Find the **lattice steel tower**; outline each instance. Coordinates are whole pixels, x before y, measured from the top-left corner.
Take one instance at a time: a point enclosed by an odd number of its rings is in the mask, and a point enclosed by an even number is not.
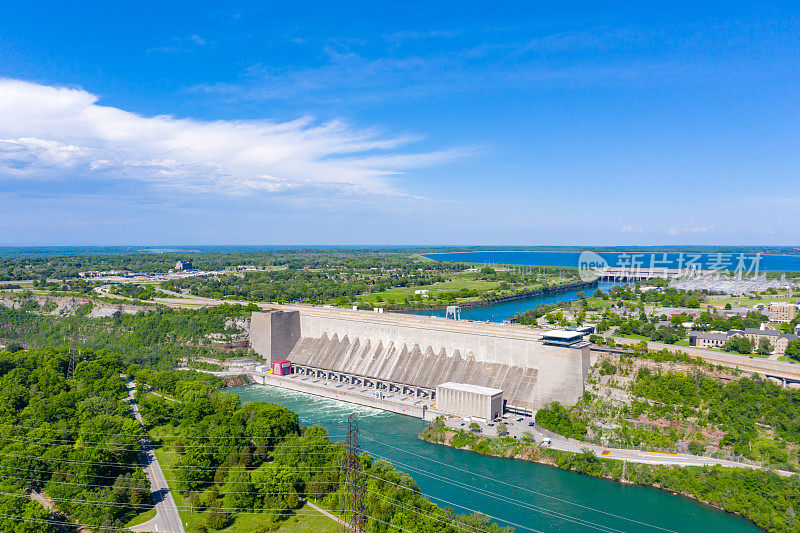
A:
[[[356,414],[352,412],[348,419],[348,431],[345,446],[345,455],[342,462],[342,471],[344,475],[345,490],[342,498],[343,532],[352,531],[363,533],[367,518],[365,504],[366,485],[359,458],[360,453],[358,420]]]

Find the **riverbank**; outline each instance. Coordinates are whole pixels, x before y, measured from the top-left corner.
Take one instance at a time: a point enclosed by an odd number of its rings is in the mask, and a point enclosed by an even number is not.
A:
[[[718,466],[707,467],[652,465],[603,458],[588,449],[578,453],[538,447],[532,438],[516,439],[512,437],[491,438],[463,430],[447,428],[439,421],[430,424],[419,434],[419,438],[426,442],[495,457],[531,462],[621,483],[656,488],[692,499],[714,508],[743,517],[765,530],[778,532],[795,531],[800,524],[795,517],[800,500],[800,476],[782,477],[772,471],[735,469]]]
[[[440,505],[452,507],[459,514],[469,514],[476,511],[491,516],[501,517],[498,523],[517,527],[517,531],[559,531],[563,533],[584,533],[590,523],[603,529],[639,533],[651,533],[656,529],[678,532],[694,531],[699,523],[710,531],[724,531],[728,533],[753,533],[760,530],[749,521],[689,499],[676,497],[666,491],[593,477],[528,461],[509,461],[503,458],[473,453],[449,446],[434,445],[418,438],[424,427],[423,420],[270,386],[254,385],[229,389],[248,402],[276,403],[299,413],[302,426],[320,424],[326,428],[333,440],[344,439],[348,431],[348,416],[354,412],[358,414],[361,448],[372,457],[389,461],[398,469],[414,477],[423,495]]]

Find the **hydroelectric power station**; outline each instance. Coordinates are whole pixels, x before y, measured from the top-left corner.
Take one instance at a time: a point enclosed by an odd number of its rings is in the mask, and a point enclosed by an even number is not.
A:
[[[253,313],[250,328],[250,342],[253,349],[267,361],[271,369],[273,362],[289,360],[292,376],[276,376],[271,373],[254,374],[256,381],[347,400],[425,418],[426,409],[435,406],[437,385],[463,384],[466,391],[492,390],[496,401],[497,391],[502,391],[502,401],[507,411],[528,412],[554,401],[573,405],[583,393],[590,362],[588,343],[557,337],[550,338],[523,326],[452,320],[442,318],[333,308],[279,306],[273,309]],[[447,412],[459,415],[470,415],[470,405],[478,405],[481,400],[462,393],[463,405],[447,401]],[[395,409],[386,400],[391,397],[402,398],[409,409]],[[324,391],[332,385],[336,388],[336,396]],[[355,397],[358,393],[371,399],[367,403]]]

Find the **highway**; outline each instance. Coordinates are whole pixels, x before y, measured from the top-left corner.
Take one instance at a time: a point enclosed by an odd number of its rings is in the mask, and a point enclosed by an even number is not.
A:
[[[693,347],[687,347],[651,342],[647,342],[650,348],[656,350],[667,349],[671,351],[680,351],[703,359],[710,363],[739,369],[746,372],[751,372],[796,382],[800,381],[800,365],[776,360],[728,354],[717,351]],[[547,329],[538,328],[534,329],[517,325],[513,326],[460,321],[431,320],[432,317],[424,317],[399,313],[374,314],[362,313],[358,317],[373,321],[381,321],[441,330],[446,329],[453,331],[473,331],[478,328],[481,332],[512,338],[526,338],[538,340]],[[176,298],[159,299],[158,302],[172,307],[199,307],[231,303],[246,304],[250,302],[217,299],[181,294],[158,289]],[[299,305],[285,305],[256,303],[262,309],[302,310],[306,313],[315,313],[345,317],[352,317],[357,313],[348,309],[328,309],[320,307]],[[634,344],[638,342],[630,339],[613,337],[618,344]]]
[[[140,442],[141,450],[140,461],[150,483],[153,499],[156,504],[156,517],[142,524],[129,528],[135,532],[178,533],[186,533],[173,497],[148,437],[144,437]],[[136,419],[144,424],[134,397],[135,385],[132,381],[127,383],[130,402]]]
[[[758,357],[725,353],[718,351],[693,347],[679,346],[649,341],[647,342],[649,350],[660,350],[665,349],[672,352],[682,352],[694,357],[698,357],[711,364],[720,365],[739,369],[745,372],[755,373],[795,382],[800,381],[800,365],[793,363]],[[640,341],[619,337],[613,337],[617,345],[633,345]]]

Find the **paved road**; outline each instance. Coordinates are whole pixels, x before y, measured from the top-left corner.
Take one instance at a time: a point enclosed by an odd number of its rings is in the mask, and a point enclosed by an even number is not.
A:
[[[800,365],[797,364],[752,356],[730,354],[717,351],[693,347],[686,347],[648,341],[648,347],[652,350],[666,349],[672,352],[683,352],[696,357],[700,357],[708,363],[737,368],[746,372],[753,372],[794,381],[800,381]],[[635,344],[640,341],[618,337],[613,337],[617,345],[628,344]]]
[[[352,529],[347,523],[342,520],[326,510],[322,508],[307,500],[303,500],[305,504],[314,509],[325,516],[335,521],[340,525],[345,527],[348,529]]]
[[[151,489],[156,508],[156,517],[142,524],[130,528],[133,532],[185,533],[175,502],[154,452],[148,437],[146,437],[140,441],[141,448],[140,461],[151,485]],[[129,381],[128,386],[129,399],[136,418],[139,422],[143,423],[137,404],[134,398],[135,384]]]
[[[580,452],[585,449],[593,451],[598,457],[647,464],[655,464],[685,466],[702,466],[717,465],[736,468],[760,469],[760,467],[753,465],[709,457],[684,454],[610,448],[562,437],[551,437],[551,443],[548,447],[559,450],[573,452]],[[542,443],[546,436],[527,424],[534,419],[530,417],[510,417],[505,420],[509,431],[509,436],[521,438],[525,432],[532,433],[537,443]],[[460,418],[451,418],[446,421],[446,426],[457,429],[467,429],[469,422]],[[491,437],[496,436],[496,425],[490,426],[483,423],[479,423],[483,435]],[[788,472],[777,471],[782,475],[792,475]],[[517,418],[524,418],[520,423]]]

